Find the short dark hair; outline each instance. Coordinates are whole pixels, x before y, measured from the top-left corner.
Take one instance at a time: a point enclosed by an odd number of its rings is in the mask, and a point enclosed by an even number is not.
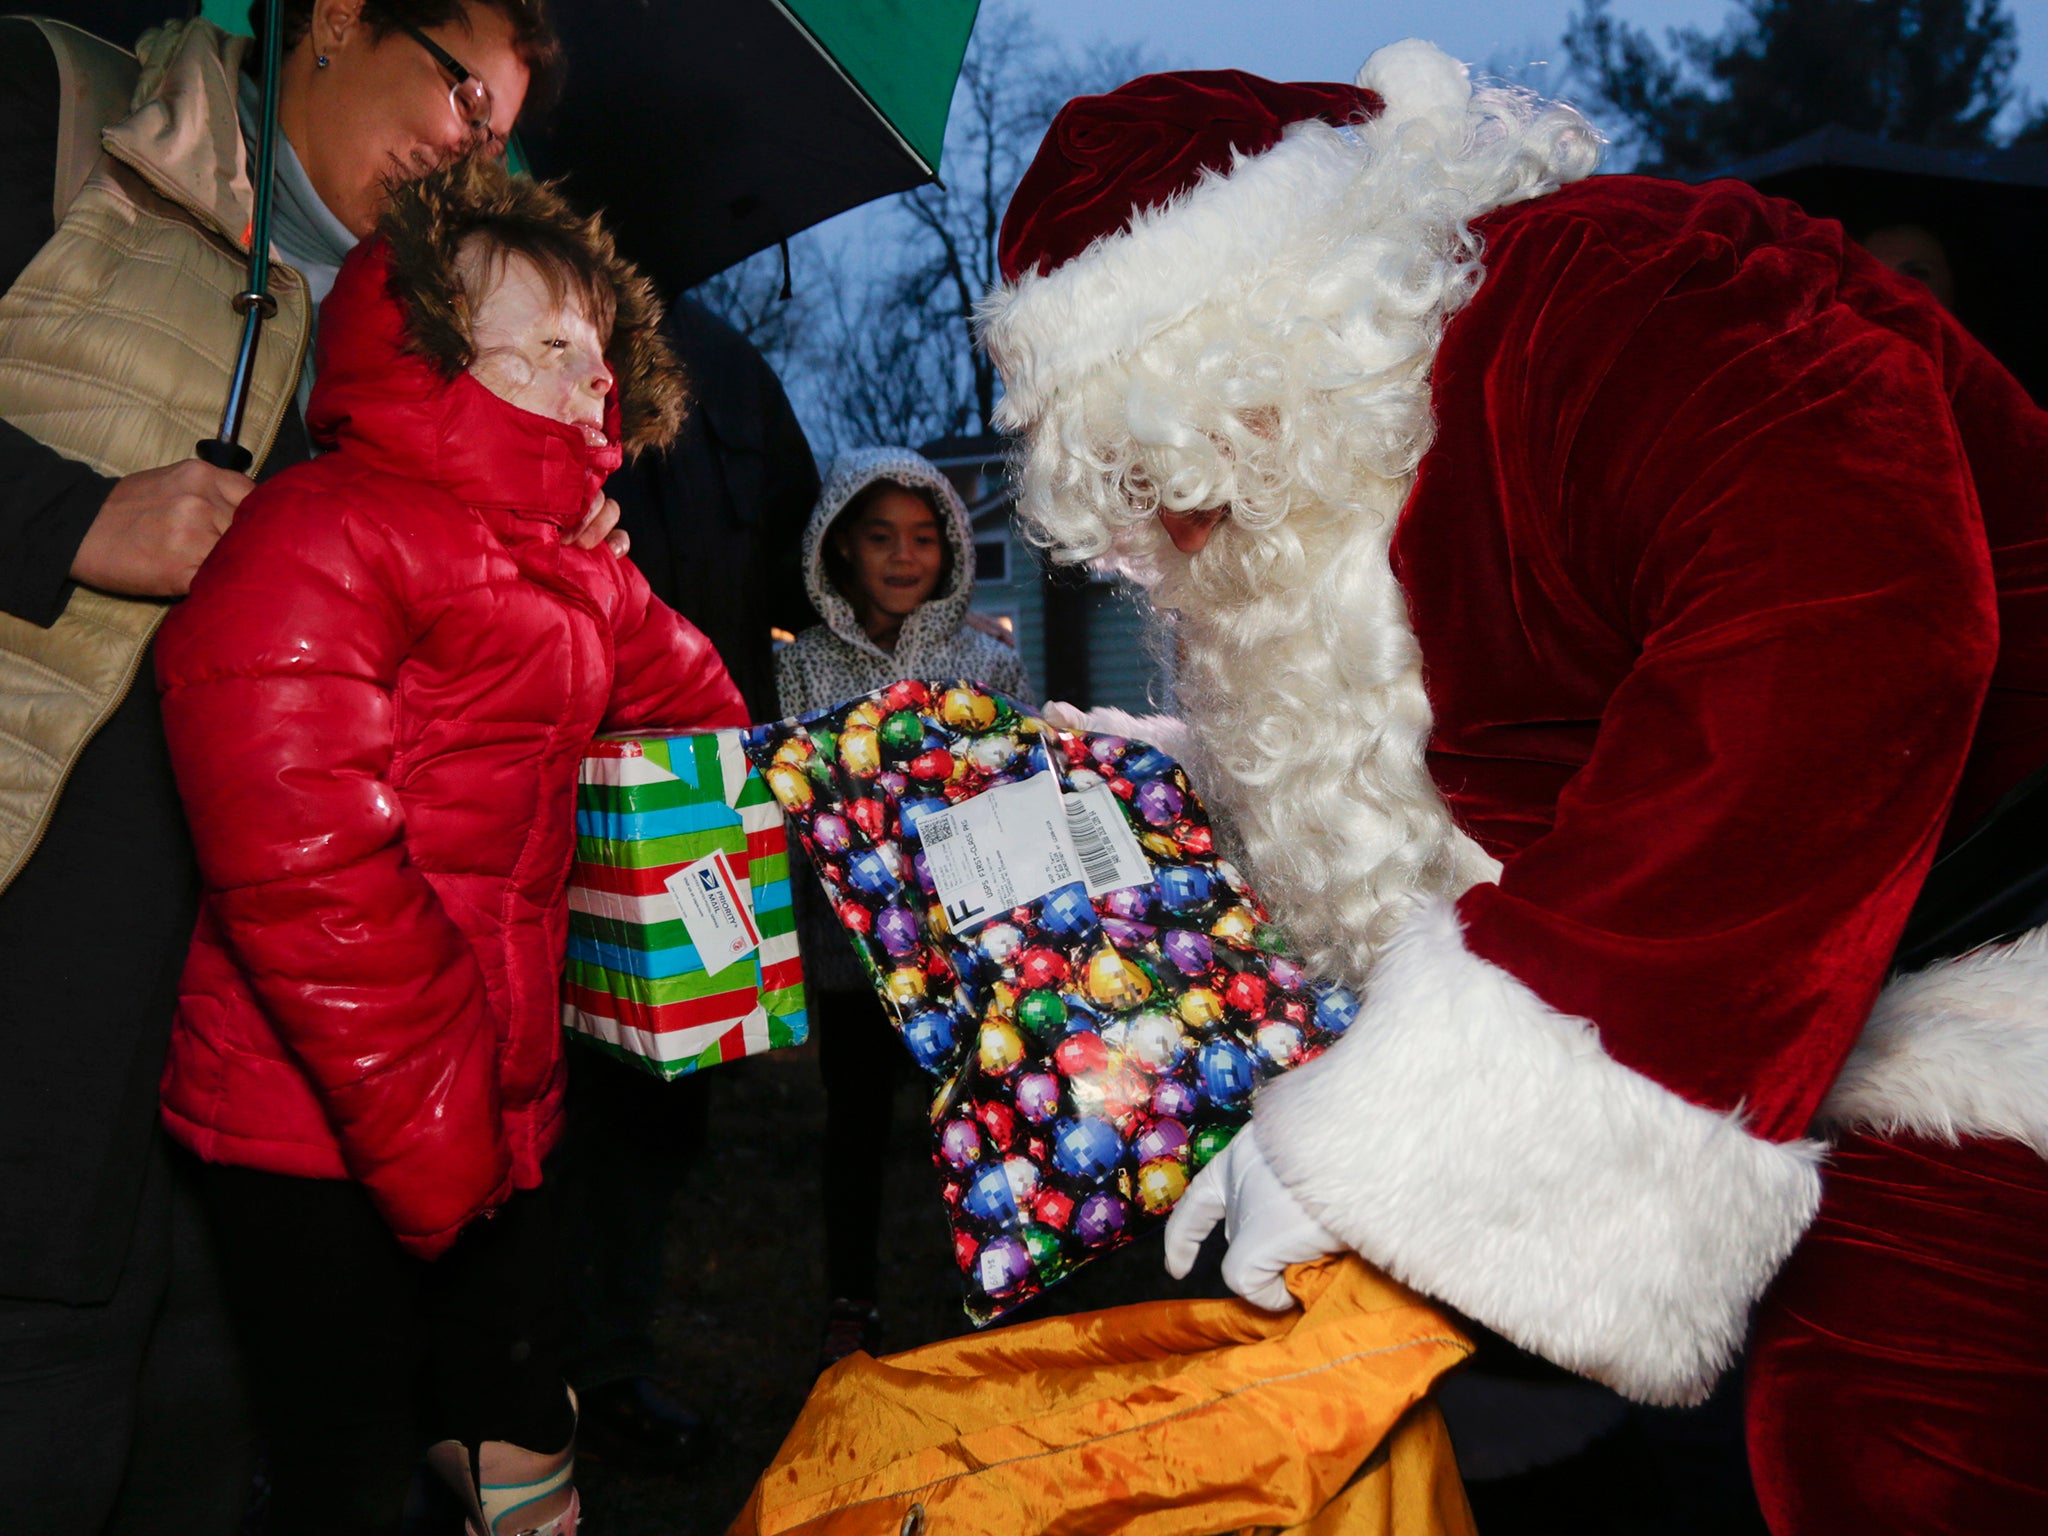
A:
[[[564,61],[560,43],[548,12],[547,0],[364,0],[362,18],[379,40],[406,26],[424,30],[454,23],[465,24],[471,10],[491,10],[505,17],[512,25],[514,50],[530,72],[526,105],[542,109],[553,102],[560,90]],[[281,49],[287,52],[304,39],[310,30],[315,0],[280,0]],[[249,17],[250,30],[260,45],[264,32],[268,0],[250,0]]]

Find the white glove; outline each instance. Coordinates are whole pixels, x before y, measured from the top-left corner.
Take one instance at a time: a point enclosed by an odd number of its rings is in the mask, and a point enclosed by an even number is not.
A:
[[[1188,751],[1188,728],[1181,719],[1163,714],[1135,715],[1111,706],[1085,710],[1064,701],[1048,701],[1039,712],[1039,717],[1060,730],[1114,735],[1149,744],[1178,759],[1185,759]]]
[[[1232,1292],[1268,1311],[1285,1311],[1295,1304],[1284,1282],[1285,1268],[1343,1250],[1346,1246],[1309,1215],[1269,1166],[1254,1134],[1255,1125],[1248,1124],[1199,1174],[1176,1205],[1165,1228],[1166,1267],[1173,1278],[1184,1278],[1192,1268],[1203,1240],[1222,1219],[1229,1245],[1221,1275]]]
[[[1077,733],[1089,730],[1089,712],[1064,701],[1047,701],[1039,711],[1040,718],[1057,729]]]

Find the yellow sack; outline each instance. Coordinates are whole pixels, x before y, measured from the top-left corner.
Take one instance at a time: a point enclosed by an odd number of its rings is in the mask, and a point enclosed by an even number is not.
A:
[[[1133,1536],[1210,1536],[1233,1531],[1297,1531],[1319,1536],[1472,1536],[1473,1527],[1442,1420],[1424,1398],[1434,1380],[1472,1348],[1443,1314],[1353,1257],[1294,1268],[1288,1280],[1303,1309],[1274,1317],[1237,1300],[1154,1303],[1043,1321],[938,1343],[879,1361],[856,1354],[823,1377],[736,1524],[731,1536],[954,1536],[1036,1536],[1118,1531]]]

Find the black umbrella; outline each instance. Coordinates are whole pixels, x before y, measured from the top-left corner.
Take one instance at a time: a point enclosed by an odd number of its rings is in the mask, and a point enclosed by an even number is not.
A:
[[[558,0],[553,13],[570,63],[564,97],[547,120],[522,127],[522,148],[539,175],[565,178],[570,195],[586,207],[604,208],[624,250],[676,292],[849,207],[936,179],[950,101],[980,0]],[[43,0],[46,11],[123,43],[166,16],[200,12],[227,28],[246,31],[247,0]],[[259,237],[252,252],[243,349],[219,437],[201,446],[202,456],[235,468],[247,366],[262,319],[275,308],[267,293],[267,243]],[[266,90],[266,138],[260,147],[256,231],[266,231],[275,101]],[[276,0],[266,38],[276,45]]]
[[[248,260],[248,281],[233,302],[243,317],[243,332],[217,437],[197,443],[196,455],[206,462],[228,470],[247,473],[253,462],[252,452],[239,441],[248,403],[248,390],[263,321],[276,313],[277,305],[268,289],[271,212],[273,194],[281,48],[280,0],[266,0],[258,154]]]
[[[626,252],[677,291],[850,207],[936,179],[950,101],[980,0],[557,0],[551,10],[569,62],[564,95],[553,111],[522,126],[520,137],[529,165],[541,176],[566,178],[569,194],[583,206],[604,208]],[[154,19],[196,8],[173,0],[45,0],[57,13],[105,36],[125,41]],[[206,0],[196,9],[231,30],[246,30],[247,0]]]
[[[840,211],[936,178],[946,115],[979,0],[718,0],[714,3],[662,3],[658,0],[571,0],[554,11],[571,67],[559,107],[521,134],[536,173],[566,178],[566,189],[580,204],[605,209],[623,247],[673,289],[683,289]]]

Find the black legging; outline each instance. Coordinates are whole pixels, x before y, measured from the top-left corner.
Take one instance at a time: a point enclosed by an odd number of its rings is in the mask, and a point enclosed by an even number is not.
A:
[[[205,1184],[237,1327],[244,1343],[261,1432],[270,1454],[274,1536],[357,1536],[398,1530],[412,1470],[427,1445],[442,1438],[507,1441],[543,1452],[564,1446],[574,1429],[559,1362],[565,1266],[554,1196],[544,1189],[516,1194],[493,1217],[472,1224],[449,1252],[431,1264],[405,1254],[358,1184],[210,1166]]]
[[[813,992],[808,1004],[819,1041],[819,1061],[826,1094],[826,1122],[822,1164],[827,1284],[832,1297],[871,1300],[877,1295],[877,1261],[884,1169],[896,1088],[918,1073],[873,992]]]

